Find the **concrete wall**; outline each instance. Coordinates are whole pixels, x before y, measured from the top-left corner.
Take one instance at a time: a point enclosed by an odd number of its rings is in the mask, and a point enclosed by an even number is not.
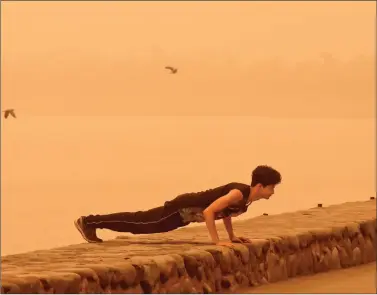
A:
[[[266,229],[273,227],[280,233],[265,239],[255,238],[252,244],[243,245],[239,244],[231,248],[206,245],[191,245],[191,250],[179,250],[179,246],[169,254],[153,256],[133,256],[125,255],[131,244],[130,239],[118,240],[127,243],[127,247],[113,247],[113,256],[100,255],[101,259],[94,259],[89,250],[79,252],[80,246],[76,245],[64,248],[2,257],[2,276],[1,293],[174,293],[223,293],[236,292],[237,288],[252,286],[283,280],[293,277],[355,266],[376,260],[376,228],[375,199],[367,202],[357,202],[281,215],[280,217],[264,216],[241,222],[245,228],[266,225]],[[52,264],[52,259],[47,260],[48,255],[58,257],[66,256],[64,262]],[[327,215],[326,226],[317,228],[312,225],[321,225],[321,218]],[[186,235],[190,235],[203,229],[196,228],[187,230]],[[90,245],[91,249],[106,249],[106,243],[100,246]],[[289,216],[296,216],[294,224]],[[182,232],[173,235],[182,236]],[[157,254],[150,249],[151,254]],[[305,220],[312,221],[305,224]],[[163,249],[160,244],[157,248]],[[280,228],[275,224],[281,224]],[[86,257],[92,257],[92,261]]]

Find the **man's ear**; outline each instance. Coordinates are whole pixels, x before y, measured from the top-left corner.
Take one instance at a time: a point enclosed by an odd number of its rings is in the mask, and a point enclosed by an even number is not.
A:
[[[258,184],[257,183],[255,187],[258,189],[256,190],[258,190],[264,187],[263,186],[263,185],[259,183]]]

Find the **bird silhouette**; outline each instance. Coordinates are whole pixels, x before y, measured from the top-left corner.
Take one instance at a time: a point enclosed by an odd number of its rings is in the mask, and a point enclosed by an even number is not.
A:
[[[15,118],[16,118],[16,116],[14,110],[15,109],[8,109],[2,112],[4,112],[4,118],[7,119],[9,115],[10,115]]]
[[[179,69],[170,66],[166,66],[165,69],[167,69],[171,71],[171,74],[176,74],[178,70]]]

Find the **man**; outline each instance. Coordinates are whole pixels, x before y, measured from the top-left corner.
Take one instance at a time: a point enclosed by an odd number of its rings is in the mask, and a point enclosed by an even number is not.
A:
[[[103,242],[96,236],[96,229],[107,229],[119,232],[127,232],[135,234],[147,234],[167,232],[187,225],[193,222],[205,222],[213,243],[219,245],[229,245],[229,242],[220,242],[215,224],[215,220],[222,219],[229,236],[230,242],[250,242],[249,239],[235,236],[232,225],[232,218],[246,212],[251,203],[261,199],[269,199],[274,193],[274,189],[281,181],[281,176],[278,171],[268,166],[258,166],[253,170],[251,185],[233,182],[219,187],[201,192],[182,194],[170,201],[165,202],[164,206],[158,207],[147,211],[127,212],[104,215],[95,215],[83,216],[74,221],[75,225],[85,240],[89,242]]]

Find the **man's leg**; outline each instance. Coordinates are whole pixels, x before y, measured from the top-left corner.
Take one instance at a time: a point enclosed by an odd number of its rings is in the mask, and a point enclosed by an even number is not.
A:
[[[127,232],[135,234],[143,234],[160,233],[170,231],[186,225],[183,221],[178,211],[174,212],[167,212],[164,207],[159,207],[147,211],[127,212],[104,215],[90,215],[85,217],[81,217],[75,221],[75,225],[82,235],[84,239],[90,242],[102,242],[96,235],[96,229],[107,229],[119,232]]]

